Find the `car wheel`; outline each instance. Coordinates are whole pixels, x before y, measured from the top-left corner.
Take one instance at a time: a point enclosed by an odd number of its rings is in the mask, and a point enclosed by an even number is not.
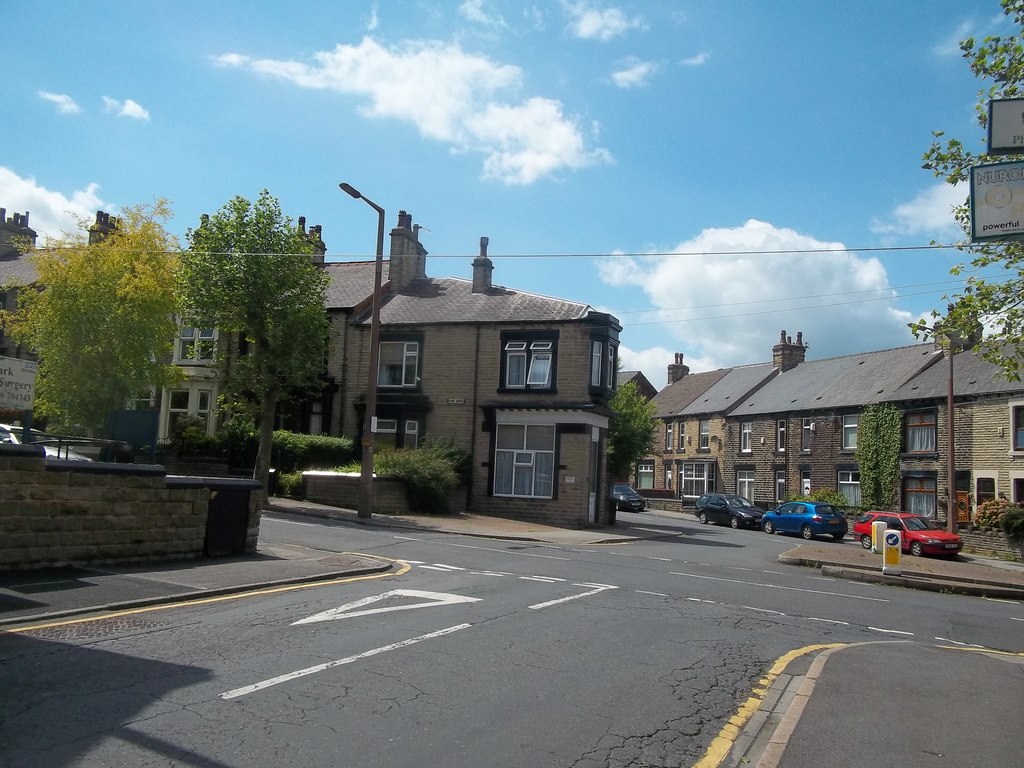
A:
[[[835,541],[841,541],[845,538],[845,534],[843,533],[833,533],[832,535]]]
[[[765,533],[770,535],[776,533],[775,527],[770,520],[766,520],[763,527]]]
[[[872,548],[871,536],[867,534],[863,534],[860,538],[861,545],[864,549],[869,550]]]
[[[923,548],[920,542],[916,541],[912,541],[910,547],[910,554],[916,557],[921,557],[923,554]]]
[[[740,527],[738,518],[733,517],[730,522],[730,526],[734,529],[738,529]]]
[[[808,540],[813,539],[814,534],[813,531],[809,525],[804,525],[801,529],[800,533],[803,539]]]
[[[702,512],[698,514],[699,523],[706,525],[709,521],[706,513]]]

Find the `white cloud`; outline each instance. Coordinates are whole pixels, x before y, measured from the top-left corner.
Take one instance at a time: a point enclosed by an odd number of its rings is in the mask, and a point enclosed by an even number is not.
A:
[[[79,231],[78,220],[91,220],[97,210],[110,210],[110,204],[103,202],[97,194],[99,187],[94,183],[88,185],[85,189],[72,192],[70,196],[46,189],[32,177],[24,178],[8,168],[0,166],[0,199],[8,210],[8,216],[15,212],[29,213],[29,226],[38,232],[40,245],[47,237],[57,237],[64,233],[70,233]]]
[[[379,24],[379,8],[377,2],[374,2],[371,7],[369,19],[367,23],[367,30],[372,32],[378,28]]]
[[[106,111],[120,116],[149,122],[150,116],[148,111],[132,99],[127,99],[122,102],[107,96],[102,97],[104,105]]]
[[[874,233],[889,236],[930,236],[936,239],[964,234],[953,215],[953,208],[965,205],[969,192],[962,186],[938,182],[920,193],[911,201],[899,204],[891,212],[885,220],[879,219],[873,222],[871,228]]]
[[[685,66],[700,66],[706,63],[711,57],[711,52],[703,52],[692,57],[681,60],[681,64]]]
[[[507,28],[506,22],[500,14],[489,15],[484,8],[484,0],[465,0],[459,8],[459,12],[467,19],[473,22],[493,27],[502,28]]]
[[[661,65],[656,62],[642,61],[635,57],[630,57],[622,62],[622,68],[612,73],[611,77],[614,84],[621,88],[635,88],[645,86],[653,75],[659,70]]]
[[[564,115],[559,101],[536,97],[515,103],[499,100],[504,93],[517,93],[522,87],[522,71],[516,66],[499,64],[485,57],[466,53],[458,45],[432,41],[412,41],[387,49],[371,38],[365,38],[358,46],[339,45],[333,50],[314,54],[315,64],[269,59],[257,59],[234,53],[218,56],[216,62],[284,80],[302,88],[323,89],[364,97],[367,103],[359,109],[367,117],[396,119],[414,124],[424,137],[450,144],[454,151],[483,154],[485,176],[510,184],[528,184],[564,169],[577,169],[611,160],[607,150],[588,148],[585,136],[575,121]]]
[[[959,46],[959,42],[971,36],[973,31],[974,26],[970,21],[965,21],[960,24],[951,34],[933,46],[933,51],[937,56],[948,57],[953,56],[958,57],[963,54]]]
[[[565,10],[570,17],[569,30],[573,35],[581,39],[592,39],[607,41],[617,36],[622,35],[635,28],[644,28],[645,24],[641,17],[630,18],[618,8],[609,8],[602,10],[585,1],[564,3]]]
[[[608,259],[599,266],[600,278],[609,285],[640,286],[655,309],[639,317],[619,316],[627,341],[631,326],[657,323],[663,337],[678,340],[674,351],[684,352],[693,372],[771,360],[771,350],[783,328],[793,337],[799,331],[810,345],[809,360],[863,351],[866,339],[872,349],[914,344],[906,324],[914,318],[897,306],[884,267],[876,258],[861,258],[844,250],[843,244],[823,242],[791,230],[751,219],[740,227],[708,229],[671,250],[681,255]],[[631,351],[642,360],[649,351]],[[662,368],[670,362],[670,356],[664,357]]]
[[[44,100],[55,104],[59,112],[63,114],[75,114],[81,112],[79,105],[69,96],[65,94],[58,94],[44,91],[40,91],[36,94]]]

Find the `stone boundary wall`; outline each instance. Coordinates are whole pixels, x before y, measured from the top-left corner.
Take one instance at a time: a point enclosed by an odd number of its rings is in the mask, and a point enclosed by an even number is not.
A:
[[[0,445],[0,570],[139,562],[204,555],[212,495],[218,491],[204,478],[168,477],[164,466],[71,461],[46,459],[40,447],[29,445]],[[245,552],[255,551],[259,527],[259,493],[250,493],[244,541]]]
[[[352,510],[358,510],[360,497],[360,475],[317,470],[303,472],[303,499],[312,502]],[[410,514],[405,482],[398,478],[373,477],[374,513],[379,514],[403,515]],[[449,512],[454,513],[466,512],[466,488],[460,487],[455,490],[449,498]]]
[[[964,550],[974,552],[980,555],[987,555],[1020,561],[1024,561],[1024,542],[1017,542],[1009,540],[1005,534],[1001,532],[976,530],[968,531],[961,529],[959,533],[963,540]]]

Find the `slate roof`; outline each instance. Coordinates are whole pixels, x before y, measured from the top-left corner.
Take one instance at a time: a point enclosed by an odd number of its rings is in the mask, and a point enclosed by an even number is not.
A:
[[[33,261],[29,255],[23,254],[12,254],[0,259],[0,286],[13,285],[28,285],[34,283],[38,278],[38,272]]]
[[[941,357],[935,354],[937,348],[934,343],[925,344],[800,363],[793,368],[778,375],[744,401],[732,414],[736,416],[757,415],[858,406],[891,400],[896,391],[912,378],[933,364]]]
[[[980,358],[975,352],[967,351],[954,355],[953,366],[954,393],[958,396],[972,396],[1024,392],[1024,383],[1008,381],[1001,376],[1001,368]],[[945,398],[948,393],[948,383],[949,369],[948,359],[944,355],[936,354],[936,363],[897,389],[889,399],[896,402],[922,398]]]
[[[473,293],[471,280],[456,278],[423,278],[414,280],[401,292],[387,294],[381,308],[381,324],[386,325],[485,322],[491,323],[540,321],[545,322],[583,319],[592,309],[589,305],[496,286],[485,293]],[[369,312],[361,321],[369,322]]]
[[[327,262],[324,267],[331,279],[326,292],[325,303],[327,310],[344,309],[351,309],[372,295],[374,281],[375,261],[362,261],[360,262]],[[387,282],[389,274],[389,261],[384,259],[382,271],[382,284]]]
[[[725,375],[680,411],[684,415],[692,415],[728,412],[775,375],[777,370],[772,363],[764,363],[736,367],[728,370]]]
[[[616,385],[619,389],[625,384],[632,381],[636,384],[639,393],[643,396],[649,399],[653,398],[657,393],[656,389],[641,371],[635,370],[630,371],[618,371],[616,375]]]
[[[655,407],[655,416],[661,418],[677,415],[692,402],[718,381],[728,374],[731,369],[719,369],[714,371],[685,375],[675,382],[666,386],[651,401]]]

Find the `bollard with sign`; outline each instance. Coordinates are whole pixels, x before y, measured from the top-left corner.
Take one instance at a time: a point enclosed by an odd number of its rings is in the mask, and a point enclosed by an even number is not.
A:
[[[876,554],[880,554],[882,551],[884,533],[887,529],[887,524],[883,519],[882,521],[876,520],[871,524],[871,551]]]
[[[902,548],[901,544],[902,536],[901,532],[897,530],[886,530],[882,536],[883,548],[882,552],[883,558],[882,573],[888,575],[901,575],[900,561]]]

